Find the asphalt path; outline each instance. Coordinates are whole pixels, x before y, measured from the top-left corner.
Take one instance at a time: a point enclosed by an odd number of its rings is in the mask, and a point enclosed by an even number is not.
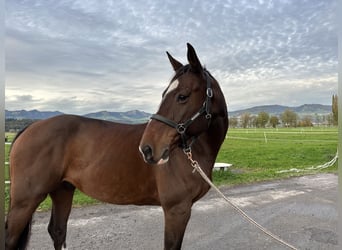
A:
[[[338,220],[337,197],[337,175],[331,174],[318,174],[308,176],[235,187],[221,187],[220,190],[231,199],[259,223],[298,249],[339,249],[337,236]],[[149,249],[163,249],[163,215],[161,207],[145,206],[119,206],[107,204],[79,208],[73,208],[68,225],[67,245],[68,249]],[[287,249],[249,223],[243,218],[212,190],[193,206],[192,215],[185,234],[182,249],[210,250],[227,249]],[[49,219],[49,212],[37,212],[34,217],[31,239],[28,249],[53,249],[52,243],[47,232],[47,226]]]

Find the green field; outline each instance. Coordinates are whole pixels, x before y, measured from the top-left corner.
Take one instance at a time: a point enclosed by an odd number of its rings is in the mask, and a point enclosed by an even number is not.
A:
[[[278,179],[321,172],[328,172],[337,173],[337,163],[330,167],[322,170],[307,170],[308,168],[326,163],[332,159],[335,155],[337,150],[338,134],[337,128],[283,128],[279,129],[230,129],[217,158],[217,162],[224,162],[234,164],[228,171],[214,171],[213,176],[214,183],[218,185],[233,185],[242,184],[273,179]],[[86,204],[92,204],[97,202],[77,191],[74,197],[74,206],[78,206]],[[48,198],[38,209],[45,210],[49,208],[51,203]],[[294,172],[278,173],[278,171],[291,169],[297,168],[300,172]],[[5,194],[7,208],[9,197],[8,193],[9,185],[6,185]],[[5,145],[6,161],[8,161],[8,154],[10,145]],[[9,180],[8,166],[5,166],[5,179]],[[6,134],[11,142],[15,134]],[[197,156],[194,156],[195,161]]]
[[[337,151],[338,135],[337,128],[283,128],[281,129],[230,129],[227,138],[222,146],[216,162],[227,162],[233,165],[228,173],[214,172],[214,181],[218,184],[226,184],[231,185],[272,179],[276,179],[307,174],[317,173],[317,169],[313,172],[305,169],[323,164],[333,159]],[[331,167],[321,171],[337,173],[337,162]],[[277,173],[278,171],[291,169],[295,168],[302,172]]]

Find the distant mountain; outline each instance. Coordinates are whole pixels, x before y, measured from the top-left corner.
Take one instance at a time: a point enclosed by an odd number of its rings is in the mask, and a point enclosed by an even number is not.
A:
[[[102,111],[93,113],[89,113],[82,116],[91,118],[98,119],[113,121],[125,123],[141,123],[145,122],[150,118],[151,114],[142,111],[136,110],[124,112],[116,112]],[[22,120],[25,119],[37,120],[46,119],[55,116],[63,114],[62,112],[56,111],[45,111],[31,110],[27,111],[25,110],[21,110],[13,111],[5,110],[5,118],[8,119]]]
[[[279,105],[268,105],[258,106],[246,109],[234,111],[229,111],[229,117],[237,117],[243,114],[248,112],[252,115],[256,115],[263,111],[268,113],[271,115],[279,115],[287,109],[289,109],[295,112],[300,116],[309,115],[326,115],[331,113],[331,105],[311,104],[306,104],[296,107],[283,106]],[[103,111],[85,114],[83,116],[91,118],[113,121],[125,123],[142,123],[148,121],[151,116],[152,115],[143,111],[135,110],[124,112],[115,112]],[[5,115],[6,119],[14,119],[18,120],[27,119],[37,120],[44,119],[63,114],[62,112],[57,111],[19,110],[15,111],[11,111],[5,110]]]
[[[98,119],[113,121],[125,123],[139,123],[146,122],[150,118],[151,114],[142,111],[136,110],[131,110],[133,111],[121,112],[116,112],[102,111],[93,113],[85,114],[84,116],[86,117]]]
[[[37,120],[44,119],[59,115],[64,113],[57,111],[47,111],[29,110],[30,111],[25,110],[21,110],[11,111],[5,110],[5,118],[8,119],[15,119],[19,120],[24,119],[28,119]]]
[[[314,104],[305,104],[300,106],[294,107],[278,105],[268,105],[258,106],[241,110],[240,110],[229,112],[229,116],[232,117],[236,117],[240,116],[244,113],[249,113],[252,115],[256,115],[261,112],[265,112],[270,114],[271,115],[275,115],[277,116],[284,112],[285,110],[289,109],[298,114],[299,116],[312,115],[318,114],[319,115],[326,115],[331,113],[332,111],[332,106],[330,105]]]
[[[330,105],[312,104],[305,104],[294,108],[294,112],[305,114],[327,114],[332,113],[332,106]]]

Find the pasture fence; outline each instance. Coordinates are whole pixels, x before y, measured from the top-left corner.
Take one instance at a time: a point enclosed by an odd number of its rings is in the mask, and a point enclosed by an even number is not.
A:
[[[5,184],[10,184],[10,181],[9,180],[5,180]],[[9,166],[9,162],[5,162],[5,166]]]
[[[266,131],[261,131],[256,129],[236,130],[228,135],[225,139],[234,140],[261,141],[264,141],[265,143],[272,142],[290,142],[313,143],[338,143],[337,138],[336,140],[326,139],[305,139],[283,138],[279,137],[273,138],[274,135],[287,135],[285,134],[294,135],[298,134],[302,135],[306,133],[311,135],[332,134],[337,134],[337,131],[322,130],[312,130],[313,129],[307,130],[302,129],[297,131],[279,131],[278,129]],[[338,152],[337,150],[335,156],[329,161],[323,164],[300,169],[296,168],[285,169],[277,171],[276,173],[286,173],[293,172],[297,173],[301,172],[318,171],[333,166],[336,162],[338,158]],[[5,161],[5,167],[9,167],[9,162]],[[5,184],[10,184],[10,181],[6,179]],[[260,133],[260,136],[251,136],[254,134]],[[5,142],[5,145],[11,145],[11,142]],[[218,168],[220,167],[215,165],[214,169]],[[244,135],[241,136],[243,130]],[[229,167],[232,165],[228,163]],[[215,164],[221,164],[220,162]],[[237,136],[233,135],[236,134]]]
[[[266,144],[269,141],[288,142],[316,142],[337,143],[337,140],[329,140],[311,139],[279,139],[271,138],[267,137],[267,135],[265,132],[264,137],[264,138],[259,137],[259,138],[248,137],[234,136],[228,136],[227,139],[245,140],[256,141],[265,141]]]
[[[266,143],[270,142],[277,143],[287,143],[289,142],[305,144],[312,143],[327,144],[331,144],[338,143],[338,139],[333,139],[338,133],[338,131],[319,129],[313,130],[312,128],[308,130],[309,129],[302,129],[294,131],[279,131],[278,129],[274,130],[267,130],[247,129],[246,131],[238,130],[232,131],[227,137],[227,139],[231,140],[252,141],[257,142],[257,141]],[[315,166],[314,165],[306,168],[293,168],[280,170],[275,173],[305,172],[322,170],[330,167],[334,165],[338,159],[338,151],[337,149],[335,156],[329,161],[319,165]]]

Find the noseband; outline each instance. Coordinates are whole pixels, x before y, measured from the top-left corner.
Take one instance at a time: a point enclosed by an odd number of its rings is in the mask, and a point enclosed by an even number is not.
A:
[[[186,134],[187,129],[197,118],[203,114],[205,114],[205,117],[208,121],[208,128],[209,126],[211,121],[212,115],[210,112],[211,104],[211,99],[213,96],[213,92],[211,87],[211,83],[209,74],[206,70],[204,71],[206,78],[206,98],[202,106],[197,113],[196,113],[190,118],[187,121],[183,122],[177,123],[167,118],[157,114],[153,114],[150,118],[159,121],[171,127],[176,129],[177,133],[180,135],[182,142],[182,146],[181,144],[182,149],[186,152],[189,152],[191,149],[191,147],[197,137],[198,136],[191,136],[192,140],[190,144],[187,142],[189,138]]]

